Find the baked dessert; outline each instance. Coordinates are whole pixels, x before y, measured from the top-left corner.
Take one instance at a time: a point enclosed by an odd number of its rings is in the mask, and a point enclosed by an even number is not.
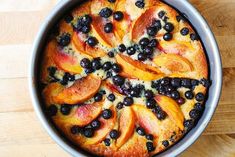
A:
[[[207,91],[210,85],[208,78],[208,66],[206,56],[199,37],[186,19],[173,8],[159,0],[87,0],[69,12],[56,26],[49,38],[44,52],[41,67],[40,80],[44,87],[41,92],[45,105],[45,111],[58,129],[73,143],[79,148],[81,148],[94,155],[105,156],[134,156],[152,156],[165,150],[174,144],[193,128],[202,114]]]

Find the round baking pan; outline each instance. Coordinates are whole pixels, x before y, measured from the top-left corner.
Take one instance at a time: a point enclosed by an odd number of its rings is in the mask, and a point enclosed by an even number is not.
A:
[[[201,118],[196,126],[178,142],[174,145],[165,151],[155,156],[162,157],[167,157],[176,156],[181,153],[194,143],[198,137],[202,134],[212,117],[214,113],[218,103],[220,97],[222,84],[222,68],[220,55],[218,47],[215,39],[207,23],[197,10],[186,0],[163,0],[165,2],[173,7],[182,13],[189,21],[198,33],[205,49],[209,65],[209,79],[213,82],[208,92],[208,98],[206,102],[206,107],[204,112]],[[43,104],[39,90],[39,82],[38,78],[40,61],[47,37],[48,37],[48,33],[55,24],[65,13],[67,11],[82,2],[82,0],[67,0],[65,1],[60,1],[45,20],[39,32],[38,33],[33,46],[31,57],[29,73],[29,87],[32,100],[35,111],[41,122],[46,130],[53,139],[65,150],[73,156],[88,156],[90,155],[80,149],[75,147],[68,141],[62,135],[48,119],[43,111]]]

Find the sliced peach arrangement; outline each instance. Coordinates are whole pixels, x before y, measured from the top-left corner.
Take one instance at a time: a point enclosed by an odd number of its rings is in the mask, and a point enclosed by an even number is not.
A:
[[[156,68],[143,63],[132,59],[129,57],[121,54],[117,54],[116,57],[117,63],[121,65],[123,70],[122,69],[121,75],[122,75],[126,76],[130,78],[135,78],[147,81],[155,80],[163,76],[163,74]]]
[[[112,117],[109,119],[104,119],[101,117],[100,116],[99,120],[101,123],[101,125],[99,129],[95,131],[95,133],[93,137],[86,140],[85,145],[89,145],[96,144],[104,140],[109,133],[114,127],[117,117],[116,112],[114,107],[113,106],[110,108],[112,111]]]
[[[135,115],[132,109],[133,108],[127,107],[125,107],[122,111],[120,115],[119,124],[119,128],[120,136],[117,140],[116,142],[116,146],[119,148],[128,141],[128,140],[132,135],[134,131],[135,123]]]
[[[74,106],[71,111],[69,115],[66,116],[62,115],[59,111],[59,115],[54,117],[53,118],[58,121],[60,121],[67,124],[77,125],[81,127],[83,127],[87,125],[97,118],[100,114],[102,110],[103,101],[99,102],[97,102],[90,104],[83,104],[79,106]]]
[[[102,57],[105,56],[106,52],[103,50],[97,47],[91,47],[87,44],[86,43],[83,39],[85,38],[85,35],[80,32],[77,32],[73,34],[72,39],[72,43],[73,47],[77,50],[77,52],[87,55],[94,58],[98,57]]]
[[[99,89],[101,85],[101,79],[90,75],[88,75],[88,76],[79,80],[78,80],[71,86],[62,90],[55,98],[56,102],[60,104],[74,104],[81,103],[89,99],[95,95]]]
[[[163,53],[159,55],[154,58],[153,61],[155,64],[161,67],[164,67],[173,72],[188,72],[193,70],[193,66],[189,60],[179,55],[175,54],[165,54]]]
[[[135,114],[137,121],[141,127],[143,127],[148,134],[152,134],[155,138],[159,136],[160,128],[160,122],[151,110],[147,109],[145,106],[136,104],[137,105],[133,105],[132,108]]]
[[[80,74],[82,71],[82,67],[81,67],[79,62],[75,56],[72,56],[66,53],[61,52],[57,52],[54,56],[54,60],[56,65],[60,68],[67,72],[73,73],[76,74]]]
[[[178,104],[172,99],[166,96],[161,95],[157,95],[155,98],[155,99],[160,107],[161,107],[163,111],[165,111],[172,121],[175,122],[176,125],[182,130],[184,129],[184,125],[183,124],[184,120],[184,116]]]

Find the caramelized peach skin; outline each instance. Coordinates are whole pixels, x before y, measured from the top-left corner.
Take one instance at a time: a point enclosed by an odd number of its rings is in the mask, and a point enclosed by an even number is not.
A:
[[[100,116],[99,120],[101,123],[101,127],[96,131],[95,132],[94,136],[91,138],[87,139],[87,140],[84,145],[91,145],[96,144],[103,141],[109,133],[113,128],[115,124],[117,117],[116,112],[114,107],[113,106],[110,108],[112,111],[112,117],[109,119],[105,119],[101,117]]]
[[[106,23],[109,23],[103,19],[105,18],[103,18],[99,16],[92,16],[92,25],[91,23],[92,28],[92,32],[93,34],[101,44],[107,47],[111,48],[116,46],[120,43],[118,43],[113,32],[109,33],[107,33],[104,31],[104,27]]]
[[[182,130],[184,129],[183,123],[184,121],[184,116],[178,104],[172,99],[166,96],[161,95],[157,95],[155,98],[155,99],[159,105],[167,114],[171,119],[174,123],[175,122],[178,127]]]
[[[63,87],[60,83],[52,83],[48,85],[47,85],[43,91],[43,96],[45,100],[45,103],[48,105],[53,104],[57,101],[55,99],[58,94],[64,89],[64,85]]]
[[[54,60],[57,66],[63,70],[67,72],[73,73],[76,74],[80,74],[82,71],[82,67],[81,67],[79,62],[78,61],[75,57],[71,56],[68,54],[61,52],[57,52],[54,56]]]
[[[101,57],[105,56],[106,53],[102,50],[97,47],[91,47],[87,44],[86,43],[86,42],[81,39],[86,37],[81,33],[74,33],[72,37],[72,41],[73,47],[78,51],[76,52],[81,53],[89,56],[90,57],[94,58]]]
[[[193,70],[193,66],[188,59],[185,58],[179,55],[175,54],[165,54],[163,53],[159,55],[154,58],[153,61],[155,64],[161,67],[164,67],[173,72],[189,72]]]
[[[116,142],[116,146],[119,148],[129,140],[129,139],[132,135],[134,131],[135,123],[135,116],[131,108],[129,107],[125,107],[122,111],[120,117],[119,124],[119,128],[120,136],[117,140]]]
[[[156,139],[159,136],[160,122],[151,110],[147,109],[145,106],[136,104],[137,105],[133,105],[132,108],[135,114],[137,121],[141,127],[143,127],[148,134],[152,134]]]
[[[101,79],[89,75],[86,77],[76,81],[71,87],[66,88],[56,96],[56,101],[60,104],[65,104],[63,103],[70,104],[74,104],[81,103],[89,99],[95,95],[99,89],[101,85]]]
[[[129,77],[130,78],[136,78],[147,81],[155,80],[163,76],[163,74],[156,68],[150,66],[138,61],[134,60],[127,56],[121,54],[117,54],[116,57],[117,62],[121,65],[123,70],[122,71],[121,76],[122,74],[127,75],[128,73]]]

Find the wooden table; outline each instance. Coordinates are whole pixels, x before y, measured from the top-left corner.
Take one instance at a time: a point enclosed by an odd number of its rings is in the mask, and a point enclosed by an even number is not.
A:
[[[54,142],[45,131],[36,116],[32,107],[27,84],[27,72],[29,65],[29,61],[30,51],[32,47],[32,43],[39,28],[45,17],[59,0],[0,0],[0,78],[0,157],[12,157],[17,156],[28,157],[39,157],[70,156]],[[200,10],[200,11],[210,24],[219,44],[223,62],[223,71],[224,79],[222,96],[215,115],[204,133],[188,150],[181,154],[182,157],[194,156],[207,157],[235,156],[235,43],[235,0],[191,0],[194,6]]]

